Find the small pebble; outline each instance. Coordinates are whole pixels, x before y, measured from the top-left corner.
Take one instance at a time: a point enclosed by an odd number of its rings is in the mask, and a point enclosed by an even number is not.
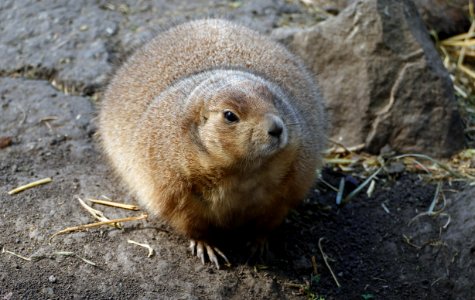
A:
[[[49,276],[48,280],[50,281],[48,282],[54,283],[57,281],[56,277],[54,275],[50,275],[52,276]]]
[[[49,296],[54,296],[54,290],[50,287],[45,288],[41,289],[41,293],[42,293]]]
[[[105,30],[108,35],[112,35],[116,32],[115,31],[113,28],[109,27],[107,27],[106,30]]]

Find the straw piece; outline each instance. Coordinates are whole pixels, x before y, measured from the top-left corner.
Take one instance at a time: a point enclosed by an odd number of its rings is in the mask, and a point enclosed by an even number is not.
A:
[[[368,188],[366,193],[367,193],[368,198],[371,198],[374,192],[376,184],[375,185],[375,180],[373,180],[375,179],[371,180],[370,186]]]
[[[453,36],[442,41],[441,40],[441,44],[443,44],[449,42],[458,41],[473,38],[471,37],[475,37],[475,33],[471,32],[473,33],[464,33]]]
[[[387,214],[391,214],[391,213],[387,206],[383,203],[381,203],[382,208],[384,209]]]
[[[320,178],[319,181],[323,183],[325,185],[331,189],[336,192],[338,192],[338,189],[326,181],[322,178]]]
[[[321,243],[325,238],[323,237],[321,237],[318,242],[318,246],[324,260],[325,264],[330,272],[337,286],[340,288],[341,286],[329,263],[328,260],[328,255],[323,251]]]
[[[340,205],[342,200],[343,195],[345,186],[345,179],[342,177],[340,180],[339,187],[336,198],[336,205]]]
[[[437,185],[434,197],[433,196],[433,201],[432,201],[430,206],[427,212],[428,214],[432,214],[434,211],[435,205],[437,204],[442,183],[440,181]]]
[[[135,241],[128,239],[130,240],[127,240],[128,243],[137,245],[145,248],[148,249],[148,257],[149,257],[153,256],[154,252],[154,250],[151,246],[147,244],[139,243]]]
[[[37,186],[51,182],[52,180],[49,176],[48,178],[44,178],[27,184],[16,188],[8,192],[9,195],[12,195],[23,191]]]
[[[2,253],[7,253],[9,254],[17,257],[27,261],[31,261],[31,258],[25,257],[21,255],[15,253],[4,249],[3,247],[2,249]]]
[[[345,198],[342,203],[345,204],[347,203],[361,191],[367,185],[376,177],[383,168],[384,167],[381,167],[370,176],[361,184],[354,190],[348,195]]]
[[[145,219],[149,216],[145,214],[143,214],[143,215],[131,217],[122,218],[114,219],[107,221],[93,223],[76,226],[67,228],[57,232],[50,237],[50,239],[54,238],[55,236],[71,232],[80,231],[86,229],[97,227],[99,227],[103,225],[111,224],[121,222],[133,221]]]
[[[467,47],[474,46],[475,44],[475,40],[471,39],[473,40],[454,41],[448,41],[446,40],[440,43],[444,46],[456,46]]]
[[[110,201],[105,200],[93,199],[88,198],[87,200],[88,200],[94,203],[109,206],[119,208],[136,211],[140,210],[140,208],[138,206],[134,205],[121,203]]]
[[[59,251],[52,253],[55,255],[59,255],[71,257],[75,257],[80,259],[84,262],[93,266],[97,266],[97,264],[89,260],[78,255],[73,252],[65,251]]]
[[[466,47],[462,47],[457,64],[458,67],[460,67],[463,63],[465,56]],[[471,25],[468,32],[468,36],[470,36],[474,33],[475,29],[475,21],[472,21]],[[464,40],[466,41],[469,39],[467,38]]]
[[[467,67],[461,64],[458,67],[459,69],[468,75],[473,78],[475,78],[475,71],[474,71]]]
[[[103,212],[102,212],[93,208],[88,205],[78,196],[76,196],[76,197],[83,208],[84,208],[96,219],[101,222],[108,221],[110,221],[110,219],[104,216]],[[111,226],[121,229],[122,227],[120,223],[113,223],[115,224],[111,224]]]
[[[354,163],[358,160],[353,159],[337,158],[327,158],[329,159],[324,159],[325,164],[349,164]]]

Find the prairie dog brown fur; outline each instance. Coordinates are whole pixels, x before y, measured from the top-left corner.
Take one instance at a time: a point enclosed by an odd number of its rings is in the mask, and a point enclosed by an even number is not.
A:
[[[192,240],[192,248],[198,248],[198,255],[204,261],[204,249],[212,261],[219,265],[213,249],[226,259],[219,250],[209,245],[216,230],[231,230],[243,227],[251,228],[254,235],[264,236],[283,221],[289,209],[297,205],[304,198],[314,181],[325,139],[326,118],[321,97],[312,77],[297,59],[281,45],[250,29],[224,20],[208,19],[189,22],[170,29],[160,34],[131,56],[115,75],[106,91],[99,117],[99,130],[103,147],[113,166],[139,200],[152,213],[162,218],[178,231]]]

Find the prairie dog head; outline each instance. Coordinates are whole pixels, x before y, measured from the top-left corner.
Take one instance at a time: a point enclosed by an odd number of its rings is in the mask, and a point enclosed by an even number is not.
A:
[[[289,129],[286,123],[285,118],[275,105],[276,97],[268,86],[263,82],[240,76],[233,75],[202,82],[196,89],[191,97],[197,97],[201,106],[199,112],[199,119],[196,129],[197,134],[196,142],[200,144],[201,151],[208,162],[221,166],[231,166],[237,164],[256,164],[286,148],[289,143]]]

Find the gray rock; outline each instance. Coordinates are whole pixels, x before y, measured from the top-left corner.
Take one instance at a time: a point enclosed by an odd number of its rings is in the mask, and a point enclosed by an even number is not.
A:
[[[399,152],[412,152],[423,153],[438,157],[450,156],[464,147],[463,125],[457,109],[451,81],[411,1],[372,0],[364,1],[356,1],[337,16],[329,19],[312,28],[297,30],[277,30],[272,33],[275,38],[288,44],[293,51],[300,55],[310,68],[316,73],[326,99],[333,128],[331,134],[333,138],[349,146],[365,143],[367,151],[379,153],[380,149],[388,146]]]
[[[54,82],[56,86],[75,94],[92,94],[105,85],[116,65],[121,63],[131,52],[165,28],[191,18],[210,17],[227,17],[251,25],[264,31],[269,31],[279,18],[278,11],[285,4],[283,0],[269,0],[239,4],[232,15],[228,13],[232,8],[229,2],[218,0],[211,1],[203,0],[177,3],[164,0],[148,1],[133,1],[113,2],[80,0],[52,1],[18,0],[1,0],[0,6],[0,76],[21,76],[33,79],[45,79]]]
[[[475,201],[472,200],[475,193],[475,188],[467,188],[449,201],[447,212],[451,219],[451,221],[447,228],[447,232],[444,234],[443,239],[452,250],[454,254],[451,263],[448,267],[451,271],[464,270],[464,275],[453,282],[454,286],[454,295],[459,295],[461,292],[471,290],[471,298],[475,297],[475,290],[472,288],[475,281],[475,238],[474,234],[475,226]]]
[[[433,30],[440,36],[444,37],[454,35],[458,33],[466,32],[469,28],[470,24],[469,7],[469,2],[475,3],[474,0],[412,0],[416,6],[419,13],[423,19],[428,29]],[[338,12],[357,0],[311,0],[316,6],[331,12]]]
[[[93,107],[88,98],[75,96],[67,96],[56,90],[46,81],[31,80],[8,78],[0,78],[0,120],[0,130],[3,135],[14,137],[14,144],[20,144],[29,149],[44,147],[61,142],[87,138],[89,134],[90,123],[93,113]]]
[[[475,291],[472,286],[475,281],[475,237],[474,233],[475,227],[475,202],[473,198],[475,187],[466,186],[463,190],[453,195],[443,205],[440,197],[434,211],[442,210],[442,213],[430,216],[421,214],[414,218],[406,227],[403,234],[411,238],[414,245],[419,245],[418,256],[420,261],[432,261],[431,271],[438,280],[432,283],[434,287],[438,286],[450,292],[457,299],[475,299]]]
[[[1,73],[7,75],[17,73],[35,78],[56,78],[59,84],[71,87],[73,86],[80,91],[97,87],[105,82],[107,73],[111,71],[111,67],[108,62],[109,56],[107,45],[111,35],[117,28],[120,17],[118,13],[99,10],[98,6],[89,1],[70,1],[58,3],[48,1],[42,2],[23,0],[18,1],[6,0],[0,3],[0,26],[2,33],[0,37],[0,57]]]

